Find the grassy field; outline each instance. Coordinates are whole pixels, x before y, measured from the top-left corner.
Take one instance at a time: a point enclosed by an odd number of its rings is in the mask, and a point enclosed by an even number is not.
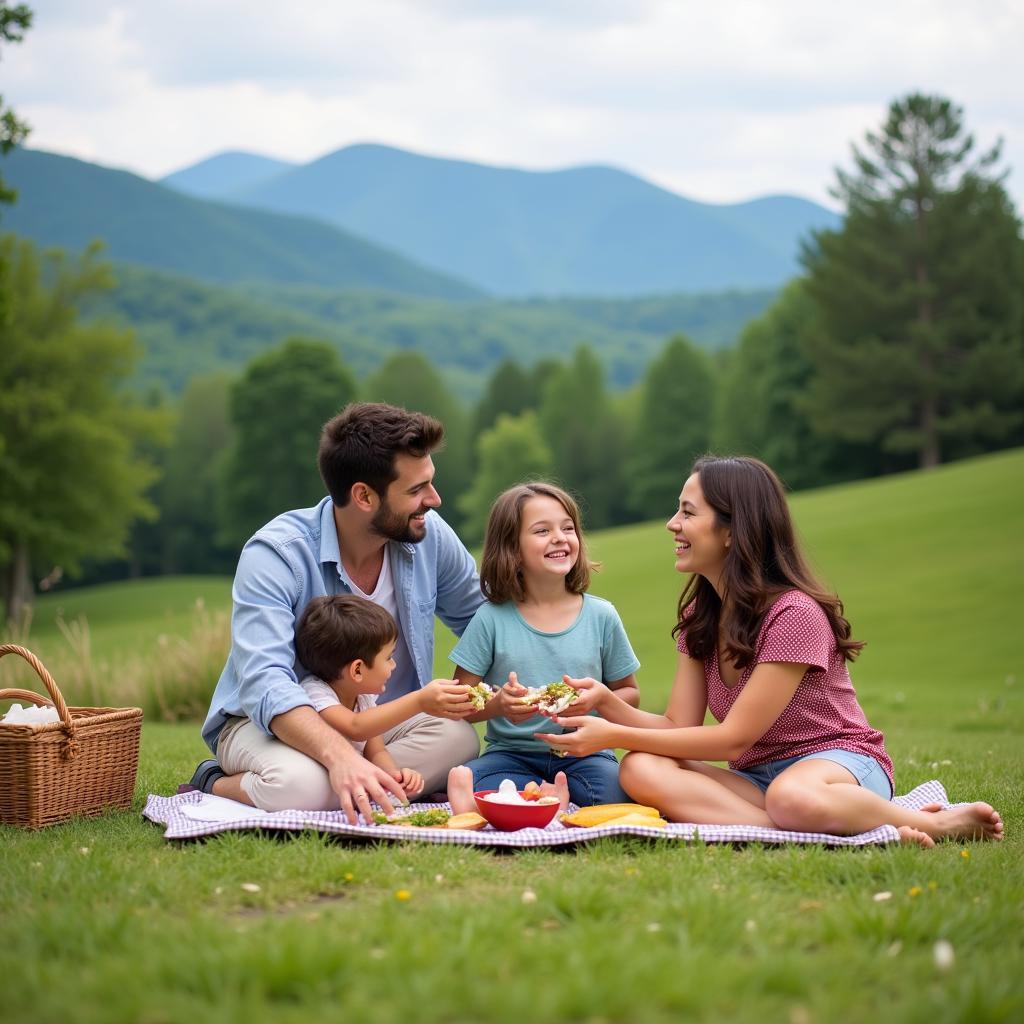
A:
[[[989,799],[1008,821],[1005,843],[833,851],[817,848],[710,847],[607,840],[576,852],[496,854],[473,849],[345,845],[312,835],[280,840],[240,834],[173,846],[137,814],[146,793],[170,793],[204,753],[194,724],[146,724],[135,809],[30,835],[0,827],[0,966],[7,982],[0,1020],[82,1022],[307,1021],[321,1017],[384,1022],[406,1013],[418,1021],[781,1021],[787,1024],[865,1020],[1006,1022],[1024,1020],[1024,839],[1024,759],[1020,751],[1024,711],[1017,588],[1024,576],[1020,507],[1024,498],[1024,452],[1013,452],[909,476],[801,495],[793,504],[813,558],[842,595],[856,634],[869,644],[853,676],[871,721],[885,731],[901,791],[929,778],[941,778],[953,799]],[[198,595],[212,616],[226,609],[228,582],[206,579],[123,585],[48,597],[38,606],[29,644],[57,662],[68,656],[55,619],[87,616],[89,641],[96,660],[150,662],[188,633]],[[594,535],[593,553],[606,564],[593,589],[616,602],[643,663],[640,678],[645,706],[663,706],[675,658],[669,632],[677,589],[668,534],[657,523]],[[950,943],[954,961],[936,962],[936,942]]]

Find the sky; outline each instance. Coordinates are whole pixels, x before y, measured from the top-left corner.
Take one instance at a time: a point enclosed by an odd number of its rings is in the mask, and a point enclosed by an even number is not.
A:
[[[881,125],[890,101],[913,90],[941,94],[959,104],[981,150],[1003,138],[1007,186],[1020,213],[1024,208],[1024,75],[1011,72],[1024,38],[1024,0],[893,0],[840,4],[809,0],[618,0],[320,0],[125,0],[28,0],[36,21],[22,43],[0,49],[0,94],[33,129],[27,145],[158,178],[223,150],[244,150],[302,163],[359,141],[383,143],[427,154],[539,171],[589,164],[612,164],[693,199],[725,203],[778,193],[801,195],[831,206],[836,167],[851,167],[850,146]]]

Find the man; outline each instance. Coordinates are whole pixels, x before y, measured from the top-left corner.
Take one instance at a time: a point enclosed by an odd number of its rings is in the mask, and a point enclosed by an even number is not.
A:
[[[233,586],[232,646],[203,728],[203,737],[218,759],[201,763],[191,783],[202,791],[235,798],[239,784],[255,805],[265,810],[341,808],[353,823],[358,812],[368,819],[371,799],[390,814],[394,810],[389,794],[404,800],[399,782],[359,755],[343,737],[323,722],[297,680],[305,671],[295,656],[294,633],[297,620],[311,597],[346,592],[364,596],[388,609],[400,627],[394,669],[382,701],[407,693],[432,679],[434,614],[460,636],[483,599],[473,558],[435,510],[442,502],[433,485],[434,469],[431,455],[443,442],[443,426],[432,417],[383,404],[353,403],[323,426],[318,455],[318,466],[329,495],[314,508],[283,513],[255,534],[241,552]],[[475,730],[462,719],[473,710],[467,695],[458,695],[442,718],[419,714],[383,736],[396,762],[423,775],[426,794],[444,788],[449,769],[476,756],[480,748]]]

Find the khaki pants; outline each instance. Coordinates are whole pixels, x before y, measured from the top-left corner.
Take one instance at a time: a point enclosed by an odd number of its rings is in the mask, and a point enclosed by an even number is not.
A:
[[[243,773],[241,785],[256,807],[267,811],[288,810],[332,810],[340,808],[337,795],[331,788],[327,771],[320,763],[261,730],[246,717],[228,721],[218,740],[217,757],[223,771],[229,775]],[[424,777],[424,795],[446,789],[448,773],[452,767],[474,759],[479,751],[479,739],[473,727],[465,722],[437,718],[426,714],[418,714],[383,735],[385,746],[399,767],[413,768]]]

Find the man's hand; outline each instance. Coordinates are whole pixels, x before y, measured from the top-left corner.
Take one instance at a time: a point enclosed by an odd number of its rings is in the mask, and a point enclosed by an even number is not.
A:
[[[562,715],[550,719],[556,724],[574,731],[561,734],[552,734],[540,732],[534,733],[535,737],[547,743],[555,751],[573,757],[582,757],[617,745],[614,741],[615,726],[601,718],[593,716],[571,717]]]
[[[371,800],[377,803],[386,815],[391,816],[396,812],[388,794],[392,795],[403,805],[408,802],[401,783],[384,770],[360,756],[353,758],[340,759],[327,767],[331,786],[338,795],[341,808],[350,824],[357,824],[357,813],[362,815],[364,822],[372,822]]]
[[[423,686],[419,692],[419,703],[422,711],[433,716],[448,719],[462,719],[475,711],[469,696],[469,686],[449,679],[437,679]]]

